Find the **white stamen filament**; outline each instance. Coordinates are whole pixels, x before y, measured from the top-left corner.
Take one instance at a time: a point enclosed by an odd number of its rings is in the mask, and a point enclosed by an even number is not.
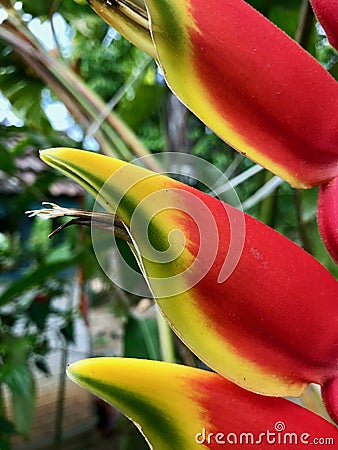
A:
[[[50,208],[45,208],[34,210],[24,211],[26,212],[24,213],[28,215],[28,217],[34,217],[36,216],[48,219],[67,216],[71,216],[73,211],[72,209],[62,207],[54,203],[50,202],[42,202],[42,205],[49,205],[52,207]]]

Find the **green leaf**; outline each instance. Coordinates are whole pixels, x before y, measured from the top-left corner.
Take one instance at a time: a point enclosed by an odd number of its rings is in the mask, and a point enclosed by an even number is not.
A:
[[[24,275],[18,280],[10,284],[10,285],[0,296],[0,307],[8,303],[14,299],[19,295],[21,295],[28,290],[34,287],[39,285],[50,278],[57,275],[61,271],[75,265],[80,262],[81,256],[82,255],[78,254],[69,259],[65,260],[60,260],[57,262],[49,264],[44,264],[40,265],[37,269]]]
[[[133,357],[157,360],[161,360],[161,356],[158,332],[156,318],[151,318],[141,319],[130,317],[126,326],[124,344],[125,342],[124,355],[126,357]]]
[[[338,81],[338,62],[334,64],[329,71],[334,78]]]
[[[14,434],[15,432],[15,427],[13,423],[2,416],[0,416],[0,434],[4,433],[9,434]],[[4,447],[0,446],[1,449]],[[0,439],[0,443],[1,445],[1,441]]]
[[[15,166],[13,157],[11,155],[5,147],[0,143],[0,170],[4,171],[10,175],[14,175],[15,171]]]
[[[47,298],[44,302],[39,301],[36,297],[33,301],[27,310],[27,312],[31,320],[35,323],[39,330],[43,330],[45,326],[47,318],[50,312],[49,302]]]
[[[158,117],[164,102],[164,94],[167,92],[163,86],[154,85],[150,85],[142,83],[137,88],[135,92],[135,96],[132,101],[124,100],[119,107],[119,112],[124,120],[135,130],[137,130],[151,117]]]
[[[62,328],[60,328],[60,331],[68,343],[69,342],[74,342],[74,326],[73,319],[72,321],[70,317]]]
[[[49,376],[51,375],[51,372],[49,366],[44,358],[40,357],[36,357],[34,361],[34,363],[37,369],[39,369],[44,375]]]
[[[33,15],[34,16],[48,16],[51,6],[50,2],[46,2],[45,0],[34,0],[34,2],[27,0],[23,0],[23,5],[25,12]]]
[[[9,387],[12,395],[12,404],[14,416],[14,420],[17,432],[26,437],[28,436],[32,427],[34,415],[35,395],[35,385],[33,376],[28,365],[29,364],[7,364],[2,373],[3,382]]]

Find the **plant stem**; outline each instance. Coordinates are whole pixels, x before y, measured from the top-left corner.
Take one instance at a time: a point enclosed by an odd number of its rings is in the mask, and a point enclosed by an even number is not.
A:
[[[66,389],[66,371],[68,356],[68,344],[65,342],[65,346],[62,350],[62,355],[60,367],[61,369],[59,377],[58,395],[56,409],[55,427],[54,434],[54,450],[61,450],[62,439],[63,423],[64,412],[64,408]]]
[[[300,10],[299,20],[295,34],[295,39],[302,47],[306,49],[308,47],[313,27],[314,23],[314,14],[310,4],[308,0],[303,0]]]
[[[296,210],[296,214],[298,223],[298,227],[301,241],[302,242],[302,246],[308,253],[313,254],[313,247],[311,238],[308,232],[307,226],[303,219],[303,209],[302,192],[294,188],[294,201]]]
[[[54,39],[58,56],[59,57],[63,59],[62,57],[62,53],[60,48],[60,44],[57,33],[56,32],[54,24],[54,20],[53,16],[57,11],[60,5],[61,0],[53,0],[49,11],[49,19],[50,21],[52,34]]]
[[[314,23],[314,14],[310,4],[308,0],[303,0],[300,11],[299,19],[297,29],[295,35],[295,40],[305,49],[308,47]],[[306,225],[303,219],[303,211],[302,192],[295,189],[294,192],[294,199],[297,217],[298,225],[299,230],[303,248],[312,254],[313,250],[312,242],[307,230]]]
[[[262,200],[260,207],[260,220],[264,223],[272,227],[274,226],[276,209],[277,209],[278,198],[277,194],[279,187],[277,187],[274,193]],[[263,185],[273,178],[273,174],[267,171],[266,171]]]
[[[163,317],[158,307],[157,309],[156,316],[159,335],[161,354],[162,360],[168,362],[176,362],[174,344],[174,339],[172,331],[165,319]]]

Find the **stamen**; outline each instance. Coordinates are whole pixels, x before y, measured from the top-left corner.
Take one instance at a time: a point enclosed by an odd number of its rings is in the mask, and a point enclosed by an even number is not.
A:
[[[24,212],[30,217],[41,217],[47,219],[51,219],[61,217],[71,217],[72,219],[56,228],[48,237],[51,238],[70,225],[79,225],[97,228],[111,232],[117,237],[122,239],[128,242],[132,242],[128,229],[122,220],[117,215],[108,213],[91,211],[72,208],[65,208],[50,202],[42,202],[42,205],[48,205],[52,207],[48,208],[44,208],[36,210],[31,210]]]

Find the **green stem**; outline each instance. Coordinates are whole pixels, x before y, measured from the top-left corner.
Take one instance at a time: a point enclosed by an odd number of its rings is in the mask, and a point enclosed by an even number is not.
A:
[[[275,219],[278,200],[278,196],[277,193],[279,188],[277,187],[273,194],[267,197],[262,200],[260,208],[260,220],[266,224],[272,227],[274,226]],[[274,175],[266,170],[263,184],[269,181]]]
[[[297,29],[295,35],[295,40],[305,49],[308,47],[315,19],[313,11],[310,4],[308,0],[303,0],[300,11],[299,19]],[[303,209],[302,192],[298,190],[294,190],[294,199],[297,217],[298,225],[299,230],[303,248],[309,252],[309,253],[313,254],[313,250],[312,241],[307,229],[306,224],[303,219]]]
[[[294,189],[294,201],[296,210],[296,214],[298,223],[298,227],[301,241],[302,242],[302,246],[308,253],[313,254],[313,247],[311,238],[308,232],[307,226],[303,218],[303,201],[302,196],[303,194],[301,190]]]
[[[174,341],[174,337],[171,329],[166,321],[163,317],[158,307],[156,315],[159,337],[162,360],[168,362],[175,362],[176,360],[175,356]]]
[[[57,33],[55,29],[53,16],[57,11],[60,5],[61,0],[53,0],[49,11],[49,17],[51,28],[52,33],[55,43],[58,56],[63,60],[62,53],[60,48],[60,44]]]
[[[295,34],[295,39],[302,47],[306,49],[308,47],[312,32],[315,20],[314,14],[310,4],[308,0],[303,0],[301,5],[299,18],[297,28]]]
[[[66,389],[66,371],[68,356],[68,345],[69,344],[65,343],[65,348],[62,349],[62,355],[60,367],[61,369],[59,377],[58,398],[57,397],[56,414],[54,435],[54,449],[59,450],[61,449],[63,429],[63,423],[64,409]]]

